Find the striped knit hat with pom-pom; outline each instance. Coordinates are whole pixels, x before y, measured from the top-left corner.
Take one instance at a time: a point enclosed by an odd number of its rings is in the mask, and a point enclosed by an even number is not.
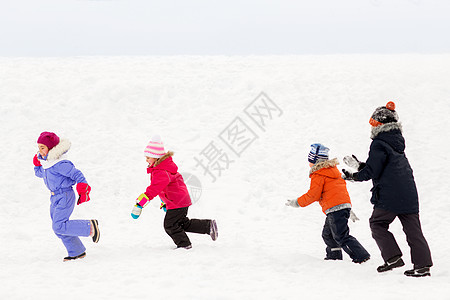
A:
[[[154,135],[149,142],[146,148],[145,147],[144,153],[146,157],[159,158],[165,155],[164,145],[159,135]]]
[[[328,151],[329,153],[329,148],[328,148],[323,145],[319,143],[316,143],[311,145],[311,149],[308,155],[308,161],[313,164],[320,161],[328,160],[329,156]]]
[[[376,127],[387,123],[398,122],[399,118],[397,113],[395,110],[395,103],[391,101],[386,104],[386,106],[378,107],[372,115],[369,121],[370,125],[374,127]]]

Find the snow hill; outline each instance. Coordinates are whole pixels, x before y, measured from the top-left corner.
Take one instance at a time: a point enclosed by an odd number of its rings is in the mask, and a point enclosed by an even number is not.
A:
[[[445,172],[450,168],[448,156],[450,124],[450,55],[410,55],[278,56],[234,57],[212,56],[27,58],[0,58],[0,139],[2,146],[0,181],[0,299],[339,299],[450,299],[450,264],[448,180]],[[373,206],[369,203],[371,183],[347,183],[354,210],[361,220],[350,224],[351,232],[371,253],[372,259],[362,265],[353,264],[347,255],[341,262],[324,261],[325,247],[320,235],[325,217],[317,204],[298,209],[284,206],[285,200],[302,195],[309,187],[307,156],[311,143],[320,142],[331,148],[331,156],[341,160],[345,155],[354,154],[362,160],[366,160],[370,141],[369,117],[376,107],[385,105],[388,100],[395,101],[407,143],[406,153],[413,168],[419,192],[422,227],[431,249],[435,265],[429,278],[406,278],[402,272],[411,266],[409,250],[399,222],[395,221],[391,228],[404,252],[406,267],[379,275],[375,268],[383,262],[367,225]],[[89,238],[83,238],[88,256],[78,262],[62,263],[66,250],[52,231],[49,213],[49,193],[41,179],[34,176],[32,158],[37,151],[36,140],[41,131],[53,131],[73,142],[68,156],[84,174],[92,188],[91,201],[75,208],[72,219],[98,218],[101,230],[100,244],[93,244]],[[134,200],[149,185],[143,151],[154,132],[160,134],[182,172],[192,175],[201,182],[201,197],[189,210],[191,218],[216,218],[219,228],[219,239],[213,243],[209,237],[190,234],[194,249],[187,251],[173,250],[173,244],[162,228],[163,213],[156,198],[136,221],[130,215]]]

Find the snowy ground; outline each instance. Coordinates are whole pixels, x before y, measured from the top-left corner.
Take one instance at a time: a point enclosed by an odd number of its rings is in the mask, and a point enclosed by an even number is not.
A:
[[[179,57],[0,58],[0,139],[2,144],[0,210],[0,299],[338,299],[450,299],[450,245],[447,236],[450,229],[447,178],[443,172],[450,168],[448,156],[450,123],[450,55],[351,55],[347,56]],[[373,259],[362,265],[354,265],[347,256],[340,262],[325,261],[321,229],[325,218],[317,203],[302,209],[285,208],[285,199],[301,196],[309,187],[307,156],[310,143],[321,142],[332,149],[331,155],[339,159],[353,153],[363,160],[367,157],[370,130],[368,120],[375,108],[385,104],[389,99],[396,102],[407,143],[407,155],[414,170],[420,198],[422,226],[433,256],[432,278],[405,278],[402,268],[386,274],[377,274],[376,267],[382,263],[378,248],[371,237],[368,222],[371,211],[369,183],[348,183],[354,209],[361,221],[350,224],[351,232],[371,253]],[[84,237],[88,257],[81,261],[62,263],[66,250],[52,232],[49,214],[49,193],[42,181],[34,176],[32,158],[37,151],[36,140],[41,131],[52,131],[71,140],[70,158],[85,175],[92,188],[91,201],[76,208],[72,218],[99,218],[102,236],[99,245]],[[196,175],[202,183],[202,197],[190,208],[189,217],[215,218],[219,226],[219,239],[214,243],[206,236],[190,235],[194,248],[189,251],[172,250],[174,245],[162,228],[163,212],[158,209],[158,200],[146,207],[140,219],[134,221],[130,216],[134,200],[148,185],[143,150],[153,133],[161,133],[168,149],[175,151],[174,159],[181,171]],[[197,163],[213,144],[234,161],[213,180]],[[226,144],[226,130],[237,124],[246,126],[254,132],[252,142],[238,157]],[[272,114],[260,128],[246,114],[262,91],[271,100]],[[411,267],[409,249],[397,220],[391,228],[403,250],[407,268]]]

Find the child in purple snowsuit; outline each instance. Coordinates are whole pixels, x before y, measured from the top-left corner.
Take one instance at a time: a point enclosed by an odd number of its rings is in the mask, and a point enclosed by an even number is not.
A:
[[[64,257],[64,261],[79,259],[86,256],[86,249],[78,236],[91,237],[96,244],[100,236],[97,220],[69,220],[75,205],[75,195],[72,186],[76,184],[76,188],[79,195],[77,205],[90,200],[89,193],[91,189],[81,171],[75,168],[72,162],[66,158],[66,154],[70,148],[71,144],[67,139],[61,139],[55,134],[51,132],[42,132],[37,141],[39,152],[34,157],[33,161],[35,173],[37,177],[43,178],[45,184],[50,191],[51,197],[50,214],[52,221],[52,227],[55,233],[62,241],[68,252],[68,257]]]

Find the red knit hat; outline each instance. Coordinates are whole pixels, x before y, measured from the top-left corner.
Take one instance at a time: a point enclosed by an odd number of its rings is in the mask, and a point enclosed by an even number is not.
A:
[[[39,137],[37,141],[37,143],[42,144],[48,147],[49,150],[59,144],[60,140],[60,139],[55,133],[49,132],[42,132]]]

